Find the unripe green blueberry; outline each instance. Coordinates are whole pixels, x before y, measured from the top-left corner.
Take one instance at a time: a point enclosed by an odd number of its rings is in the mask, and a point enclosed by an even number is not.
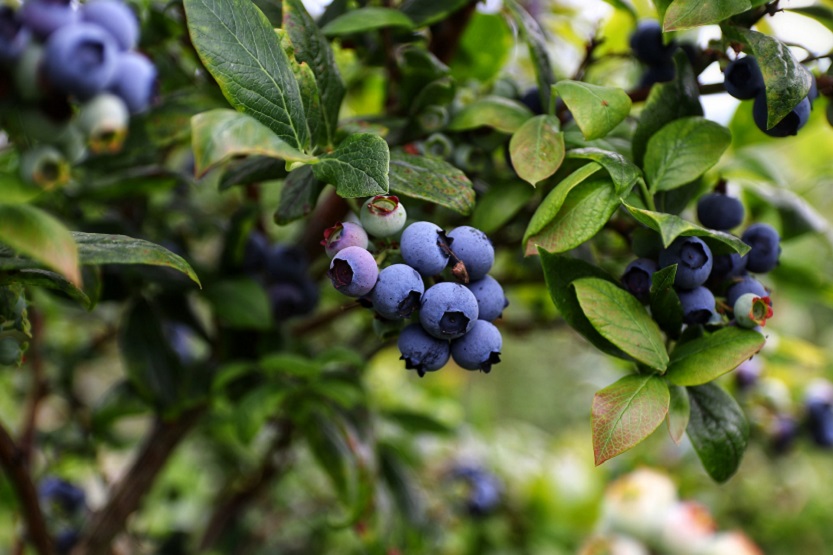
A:
[[[363,227],[370,235],[381,238],[393,236],[403,229],[407,216],[404,206],[399,201],[398,197],[391,195],[378,195],[369,199],[362,205],[359,216]]]
[[[20,363],[23,351],[19,342],[19,341],[12,337],[4,337],[0,339],[0,365],[12,366],[13,365],[19,365]]]
[[[455,166],[467,172],[480,173],[488,169],[491,161],[487,153],[480,149],[468,144],[460,144],[455,149],[453,155],[453,161]]]
[[[735,320],[739,326],[746,328],[754,328],[758,326],[764,326],[768,318],[772,317],[773,313],[769,297],[761,297],[752,293],[745,293],[738,298],[734,305],[734,312]]]
[[[43,57],[44,48],[40,44],[33,42],[28,45],[21,55],[14,67],[14,79],[15,87],[21,99],[28,101],[34,101],[42,98],[44,88],[40,74],[40,69]]]
[[[129,122],[129,113],[125,104],[118,96],[107,93],[100,93],[82,106],[78,119],[78,127],[87,137],[90,150],[95,153],[114,153],[120,150],[126,136]]]
[[[84,133],[83,133],[74,122],[68,126],[67,130],[56,143],[56,144],[64,154],[69,163],[73,165],[81,162],[87,156],[87,139]]]
[[[44,189],[49,190],[68,183],[70,175],[70,166],[63,154],[53,146],[41,145],[22,153],[20,162],[21,176],[26,182],[34,184]]]
[[[435,132],[445,127],[449,120],[449,114],[447,110],[444,106],[436,105],[428,105],[417,117],[417,121],[424,132]]]
[[[454,144],[448,136],[442,133],[434,133],[428,136],[423,144],[424,151],[426,155],[434,156],[440,158],[446,159],[450,157],[454,149]]]

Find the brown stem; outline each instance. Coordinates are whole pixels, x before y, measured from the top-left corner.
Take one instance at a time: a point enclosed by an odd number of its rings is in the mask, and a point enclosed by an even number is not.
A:
[[[351,302],[351,303],[333,308],[327,311],[313,316],[300,322],[291,328],[291,332],[292,336],[298,338],[303,337],[307,334],[323,326],[332,324],[333,320],[348,312],[363,306],[358,302]]]
[[[124,528],[128,517],[138,508],[142,500],[151,488],[156,478],[179,443],[197,422],[203,409],[193,409],[171,422],[157,420],[141,451],[126,475],[114,486],[110,498],[104,507],[91,516],[83,531],[81,540],[76,548],[72,551],[73,555],[107,555],[114,539]]]
[[[53,551],[51,538],[47,530],[43,514],[38,499],[37,491],[31,478],[26,459],[22,452],[6,429],[0,423],[0,465],[9,478],[21,504],[21,508],[26,525],[28,538],[38,555],[52,555]]]
[[[440,61],[446,64],[450,63],[458,48],[461,37],[475,11],[477,2],[470,2],[459,10],[443,21],[431,27],[432,34],[429,49]]]
[[[44,373],[42,353],[40,351],[40,340],[43,328],[43,319],[40,313],[30,308],[29,312],[32,329],[32,338],[29,345],[28,356],[34,382],[26,411],[23,428],[18,444],[25,464],[28,465],[31,459],[34,448],[34,442],[37,420],[37,414],[40,403],[49,393],[49,385]]]
[[[293,426],[290,420],[282,420],[279,424],[279,431],[272,448],[266,455],[257,471],[247,479],[243,485],[237,489],[228,488],[222,495],[222,500],[218,502],[206,528],[200,544],[200,552],[209,551],[220,541],[226,532],[238,519],[242,517],[246,507],[256,500],[263,491],[265,485],[281,476],[290,462],[290,458],[288,449],[292,442]]]

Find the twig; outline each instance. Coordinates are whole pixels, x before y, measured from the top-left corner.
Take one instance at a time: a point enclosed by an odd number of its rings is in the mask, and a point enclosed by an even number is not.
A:
[[[37,491],[32,481],[27,464],[22,452],[6,429],[0,423],[0,464],[8,476],[11,484],[20,501],[24,520],[26,524],[28,538],[38,555],[52,555],[53,551],[51,538],[47,530],[43,514],[38,499]]]
[[[467,26],[469,21],[474,13],[477,3],[476,1],[472,1],[443,21],[431,27],[432,33],[429,49],[441,62],[448,64],[454,56],[459,46],[460,39]]]
[[[221,496],[205,530],[200,545],[200,552],[208,551],[218,543],[226,532],[243,515],[244,509],[259,497],[266,485],[282,475],[289,464],[290,458],[288,449],[291,444],[294,428],[292,422],[288,420],[282,420],[278,425],[278,433],[272,447],[266,455],[257,471],[248,478],[243,486],[236,490],[229,488]]]
[[[42,336],[43,324],[43,319],[39,312],[30,307],[29,311],[32,328],[32,338],[29,345],[29,360],[34,381],[19,442],[19,446],[23,460],[26,465],[30,463],[34,447],[34,439],[36,431],[37,415],[40,402],[46,397],[49,391],[49,385],[46,379],[44,371],[40,340]]]
[[[104,507],[91,516],[83,531],[81,540],[73,551],[73,555],[109,555],[111,544],[117,535],[124,529],[127,519],[139,506],[143,498],[150,490],[156,478],[173,452],[180,442],[198,421],[203,409],[197,408],[181,415],[172,422],[157,420],[140,453],[127,473],[114,487],[109,500]]]

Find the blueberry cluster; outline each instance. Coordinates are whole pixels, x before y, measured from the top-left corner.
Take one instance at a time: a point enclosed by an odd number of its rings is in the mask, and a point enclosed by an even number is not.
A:
[[[676,41],[664,42],[661,24],[654,20],[643,20],[637,26],[636,30],[631,34],[629,43],[633,54],[637,59],[646,65],[646,70],[639,83],[639,88],[647,88],[658,82],[666,82],[672,80],[675,74],[675,68],[672,57],[677,47]]]
[[[769,136],[778,137],[794,136],[807,122],[809,118],[813,100],[819,95],[815,78],[807,96],[786,116],[771,128],[767,130],[767,108],[765,84],[762,73],[755,57],[751,56],[738,57],[729,63],[724,70],[724,87],[731,96],[740,100],[747,100],[754,99],[753,110],[753,118],[757,127]]]
[[[299,247],[282,244],[270,244],[267,238],[259,232],[255,232],[248,236],[243,255],[242,265],[244,272],[258,279],[266,289],[275,321],[279,323],[292,317],[306,315],[313,311],[318,303],[319,295],[318,287],[309,274],[308,263],[304,253]]]
[[[46,477],[39,483],[38,495],[44,513],[47,517],[52,528],[57,529],[54,535],[55,541],[55,550],[60,555],[68,554],[80,539],[79,524],[86,509],[86,496],[84,490],[69,482],[57,477]]]
[[[698,237],[680,236],[665,249],[660,249],[656,257],[641,257],[629,263],[622,277],[623,285],[643,303],[649,303],[653,274],[659,269],[676,265],[674,287],[681,303],[684,324],[717,324],[721,322],[715,297],[726,299],[721,312],[731,311],[737,326],[752,328],[763,325],[772,314],[771,300],[766,289],[752,274],[767,273],[776,267],[781,250],[779,235],[775,229],[764,223],[755,223],[745,229],[740,239],[752,249],[742,257],[736,253],[714,255],[707,243]],[[744,217],[744,208],[739,199],[720,192],[714,192],[702,196],[697,203],[697,216],[702,225],[710,229],[727,232],[742,224]]]
[[[460,226],[447,233],[432,222],[418,221],[405,227],[406,213],[398,198],[391,195],[380,195],[367,200],[360,211],[360,223],[342,222],[327,230],[322,243],[328,255],[332,257],[328,274],[334,287],[343,294],[360,299],[373,308],[381,319],[400,322],[418,315],[399,333],[398,346],[407,369],[415,369],[419,375],[442,368],[451,358],[464,369],[489,372],[492,365],[498,363],[502,345],[501,333],[491,322],[500,316],[507,303],[501,285],[489,273],[494,262],[494,248],[485,233],[469,226]],[[401,231],[398,250],[403,262],[390,264],[380,270],[374,257],[369,250],[369,236],[387,240]],[[448,268],[453,280],[442,281],[435,278]]]
[[[38,142],[22,154],[20,167],[23,178],[47,189],[65,183],[69,176],[69,166],[83,158],[88,147],[92,152],[113,152],[120,148],[126,134],[130,115],[145,111],[153,98],[157,71],[150,60],[135,50],[139,35],[138,20],[129,6],[120,0],[91,0],[79,6],[70,0],[26,0],[18,10],[7,5],[0,8],[0,80],[13,84],[10,94],[13,114],[19,121],[20,132]]]

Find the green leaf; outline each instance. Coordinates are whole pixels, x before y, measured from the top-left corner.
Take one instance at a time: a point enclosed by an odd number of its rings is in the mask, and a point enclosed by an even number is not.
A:
[[[313,156],[308,156],[282,140],[268,128],[254,118],[229,109],[218,109],[194,115],[191,120],[192,136],[192,143],[195,165],[195,173],[199,178],[216,166],[236,156],[260,155],[285,160],[291,162],[307,162],[315,160]]]
[[[34,184],[27,183],[20,177],[19,160],[19,155],[17,149],[5,148],[0,153],[0,198],[3,204],[7,204],[28,203],[45,191]]]
[[[226,98],[234,108],[255,118],[274,132],[280,140],[301,151],[309,146],[310,138],[300,92],[289,61],[270,22],[250,0],[183,0],[191,40],[202,62],[217,82]]]
[[[316,413],[305,422],[302,429],[308,444],[315,459],[330,479],[340,500],[344,503],[349,503],[352,491],[351,483],[355,473],[355,460],[343,434],[336,425],[331,415]]]
[[[814,19],[820,23],[829,30],[833,31],[833,11],[830,7],[818,5],[812,5],[814,6],[794,7],[784,7],[785,11],[792,12]]]
[[[267,330],[271,327],[273,322],[272,318],[271,303],[265,290],[259,283],[250,278],[243,277],[216,282],[207,287],[204,294],[214,309],[214,313],[222,324],[230,328],[262,330]]]
[[[828,228],[829,224],[823,215],[806,200],[796,192],[780,186],[771,185],[756,180],[753,187],[745,188],[744,194],[756,197],[767,206],[776,209],[781,224],[779,229],[782,241],[788,240],[809,233],[824,233]]]
[[[50,271],[38,269],[28,269],[13,273],[7,277],[11,281],[50,289],[62,292],[72,299],[78,302],[88,310],[92,308],[94,304],[85,292],[74,284],[67,280],[63,275]]]
[[[648,142],[644,162],[645,174],[652,192],[670,190],[686,184],[698,178],[717,163],[722,155],[731,143],[731,134],[728,129],[718,123],[695,116],[675,120],[662,127]]]
[[[668,6],[663,19],[663,27],[665,31],[677,31],[710,24],[715,24],[752,8],[750,0],[724,0],[714,1],[692,0],[675,0]]]
[[[716,231],[704,228],[674,215],[637,208],[623,203],[626,209],[639,221],[648,227],[660,233],[664,246],[668,247],[678,236],[697,236],[706,239],[714,254],[720,254],[726,252],[737,252],[742,255],[746,254],[751,248],[737,237],[728,233]]]
[[[527,120],[512,136],[509,144],[509,148],[512,164],[518,176],[534,186],[539,182],[553,175],[562,164],[565,154],[564,136],[560,131],[560,121],[554,116],[540,115]]]
[[[369,31],[389,27],[396,27],[408,30],[414,27],[414,21],[404,13],[396,9],[380,7],[370,6],[349,11],[326,24],[321,30],[326,36],[338,36]]]
[[[460,83],[464,83],[472,79],[485,83],[492,82],[505,66],[514,45],[514,37],[505,18],[498,14],[487,14],[475,11],[465,28],[456,51],[449,65],[456,81]]]
[[[380,414],[387,420],[389,420],[411,434],[426,433],[445,435],[452,433],[455,430],[447,424],[428,414],[407,410],[388,410]]]
[[[537,253],[536,246],[551,252],[564,252],[577,247],[597,234],[604,226],[620,205],[620,200],[609,177],[584,182],[575,187],[566,197],[560,210],[554,219],[542,230],[529,238],[526,244],[526,254],[531,255]]]
[[[299,63],[305,63],[312,69],[320,96],[327,144],[332,144],[335,136],[341,104],[345,94],[345,90],[334,55],[329,43],[300,0],[284,0],[282,4],[283,10],[283,30],[287,32],[295,51],[295,57]]]
[[[595,393],[592,405],[591,417],[594,457],[597,466],[637,445],[655,430],[665,418],[669,408],[669,390],[664,381],[656,375],[630,375]]]
[[[310,166],[304,166],[292,171],[284,181],[277,209],[274,216],[275,223],[282,226],[299,219],[311,213],[323,188],[324,184],[316,179]]]
[[[412,155],[398,149],[391,152],[390,173],[390,189],[397,194],[428,201],[453,210],[463,215],[469,215],[474,207],[475,195],[471,181],[462,171],[441,159],[428,156]]]
[[[690,401],[687,390],[683,387],[674,385],[669,385],[670,399],[669,409],[667,417],[667,422],[669,433],[673,441],[678,444],[680,443],[688,425],[691,412]]]
[[[586,140],[592,140],[604,137],[629,115],[632,103],[630,98],[624,90],[614,87],[605,87],[572,80],[563,80],[553,85],[553,89],[563,100],[582,132]]]
[[[334,185],[339,195],[347,198],[364,197],[387,193],[389,188],[389,180],[388,176],[390,155],[386,141],[377,135],[366,133],[358,133],[349,136],[332,152],[321,156],[318,163],[312,166],[314,176],[320,181]]]
[[[737,470],[747,446],[749,434],[749,425],[742,410],[731,396],[714,383],[688,388],[691,406],[691,417],[686,431],[706,471],[715,481],[722,483],[729,479]]]
[[[776,38],[748,29],[731,25],[721,25],[724,34],[727,38],[747,44],[756,58],[765,82],[768,112],[767,121],[767,128],[771,128],[786,116],[808,95],[812,82],[812,76],[792,54],[787,46]]]
[[[602,165],[609,174],[615,185],[617,195],[625,197],[629,194],[632,188],[642,176],[641,170],[635,165],[619,153],[598,148],[592,147],[573,149],[567,152],[567,158],[592,160]]]
[[[537,84],[542,105],[547,113],[550,106],[551,87],[556,81],[548,51],[548,40],[537,20],[516,0],[505,0],[502,5],[520,31],[521,38],[527,43],[530,57],[535,72]]]
[[[635,20],[639,17],[634,7],[630,3],[625,0],[602,0],[606,3],[612,6],[618,10],[623,11],[627,13]]]
[[[734,369],[744,361],[750,358],[762,348],[766,340],[764,335],[755,331],[736,327],[725,327],[715,332],[677,346],[672,353],[666,377],[674,384],[684,386],[693,386],[707,383]]]
[[[522,243],[525,247],[531,237],[539,233],[549,224],[553,221],[558,214],[566,198],[572,189],[579,185],[592,175],[601,169],[601,165],[594,163],[589,163],[576,170],[554,187],[537,208],[526,229]]]
[[[585,315],[599,333],[623,351],[637,360],[661,372],[665,370],[669,361],[662,334],[658,326],[642,305],[634,296],[617,285],[605,280],[596,278],[581,278],[572,283],[579,303]]]
[[[657,83],[652,87],[644,108],[640,114],[640,119],[633,136],[632,149],[634,162],[638,165],[642,165],[648,141],[661,129],[667,124],[677,119],[689,116],[703,116],[703,110],[699,100],[699,89],[696,77],[684,52],[680,50],[674,55],[675,71],[675,79],[666,83]]]
[[[601,269],[581,260],[548,252],[539,248],[539,254],[548,291],[553,302],[564,320],[574,329],[600,350],[612,356],[631,360],[630,356],[602,336],[588,319],[578,301],[575,290],[570,284],[577,279],[590,277],[604,279],[615,285],[616,280]]]
[[[467,105],[455,115],[450,122],[448,128],[454,131],[461,131],[486,126],[510,134],[515,132],[529,119],[533,116],[532,112],[525,106],[519,102],[502,97],[492,96],[486,96]]]
[[[178,271],[186,275],[198,285],[201,285],[198,277],[192,268],[184,259],[161,246],[145,240],[133,238],[121,235],[115,235],[73,232],[72,235],[78,246],[80,263],[86,265],[117,264],[143,264],[168,267]]]
[[[282,29],[275,29],[282,49],[284,50],[290,63],[293,74],[298,85],[307,125],[313,145],[319,145],[328,146],[328,131],[334,131],[334,129],[328,130],[324,122],[324,114],[322,109],[321,98],[313,71],[307,63],[300,63],[296,58],[294,47],[286,31]]]
[[[683,312],[679,298],[673,287],[677,266],[677,264],[661,269],[653,273],[650,293],[650,303],[651,313],[654,319],[663,331],[675,340],[679,336],[683,322]]]
[[[516,181],[500,181],[490,183],[489,188],[478,200],[472,215],[471,225],[489,235],[502,227],[514,217],[530,200],[534,194],[534,190],[528,187],[520,187]]]
[[[249,445],[268,420],[279,414],[282,405],[288,394],[287,389],[281,385],[270,383],[266,383],[248,392],[234,404],[234,421],[238,437],[244,444]]]
[[[0,205],[0,242],[20,253],[60,273],[76,287],[80,287],[81,282],[78,249],[71,233],[60,221],[41,209],[27,204],[16,204],[14,205]]]
[[[230,164],[225,170],[218,186],[218,190],[223,191],[238,185],[246,185],[279,179],[287,176],[286,165],[283,160],[265,156],[252,156]]]
[[[444,19],[451,14],[464,7],[468,2],[468,0],[405,0],[400,6],[400,10],[412,20],[418,27],[422,27],[430,25]]]

